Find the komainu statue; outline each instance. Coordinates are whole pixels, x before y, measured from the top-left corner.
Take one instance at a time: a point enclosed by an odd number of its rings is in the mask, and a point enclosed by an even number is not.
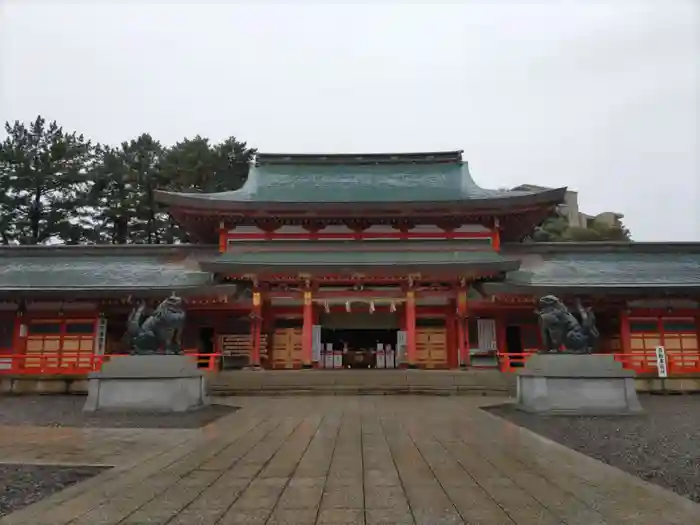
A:
[[[595,317],[591,308],[584,308],[577,298],[576,307],[580,321],[571,313],[560,299],[552,295],[539,298],[537,314],[539,321],[544,352],[558,352],[582,354],[592,353],[596,345],[599,335],[595,322]]]
[[[133,309],[129,316],[127,324],[127,332],[125,338],[132,355],[145,355],[156,354],[175,355],[183,353],[181,339],[182,330],[185,318],[185,314],[182,304],[182,300],[176,296],[172,296],[162,302],[148,318],[142,322],[146,305],[142,303]]]

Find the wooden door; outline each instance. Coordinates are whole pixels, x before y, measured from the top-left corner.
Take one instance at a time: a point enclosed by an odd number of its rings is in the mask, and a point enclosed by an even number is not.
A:
[[[274,331],[272,351],[273,368],[278,369],[302,368],[302,328],[279,328]]]
[[[95,352],[96,344],[96,323],[94,319],[77,319],[73,320],[53,319],[31,320],[28,325],[28,333],[26,339],[26,356],[24,364],[25,368],[51,369],[55,368],[70,369],[90,369],[92,365],[92,357]]]
[[[447,368],[447,340],[446,329],[443,327],[436,328],[418,328],[416,331],[416,357],[417,365],[422,368]]]
[[[432,329],[433,330],[430,336],[430,345],[429,349],[430,353],[430,368],[447,368],[447,334],[445,328]]]

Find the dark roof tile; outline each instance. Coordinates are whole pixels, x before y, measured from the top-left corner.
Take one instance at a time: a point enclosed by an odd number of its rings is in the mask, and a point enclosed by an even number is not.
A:
[[[641,253],[630,252],[590,253],[558,253],[523,255],[521,269],[509,275],[508,281],[513,283],[537,286],[661,286],[678,285],[700,286],[700,253]]]
[[[509,191],[485,189],[477,185],[470,174],[467,163],[460,161],[412,162],[334,163],[304,162],[291,155],[289,162],[285,163],[283,155],[281,160],[264,163],[251,167],[248,179],[242,188],[234,191],[206,194],[157,192],[156,199],[165,205],[198,208],[219,208],[256,203],[278,204],[287,203],[364,203],[368,204],[437,202],[444,203],[467,203],[486,206],[492,201],[498,201],[498,205],[526,203],[557,204],[564,199],[565,188],[542,191]]]
[[[201,271],[188,260],[172,261],[167,258],[150,255],[123,255],[119,256],[103,254],[68,256],[70,255],[43,257],[38,254],[33,256],[20,255],[15,257],[0,257],[0,290],[24,290],[63,289],[67,291],[87,288],[110,289],[121,289],[176,288],[207,285],[211,280],[210,274]]]

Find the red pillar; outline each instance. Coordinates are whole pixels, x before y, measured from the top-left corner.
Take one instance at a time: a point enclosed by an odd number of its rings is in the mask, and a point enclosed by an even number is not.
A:
[[[453,369],[459,367],[459,354],[456,331],[457,327],[455,306],[451,300],[445,310],[446,327],[447,347],[448,356],[447,360],[448,368]]]
[[[457,304],[458,314],[458,335],[459,359],[460,365],[467,366],[470,364],[469,341],[467,314],[468,305],[467,304],[467,291],[461,288],[458,292]]]
[[[619,353],[625,354],[630,352],[631,348],[630,326],[629,319],[629,315],[626,309],[622,309],[620,313],[620,349]]]
[[[311,368],[313,354],[312,350],[313,344],[313,308],[311,291],[304,291],[303,318],[302,349],[302,366],[305,368]]]
[[[250,366],[260,366],[260,342],[261,326],[262,322],[261,311],[262,311],[261,296],[260,292],[256,291],[253,294],[253,307],[251,315],[251,347]]]
[[[466,366],[466,362],[464,357],[465,351],[464,338],[464,319],[458,316],[456,319],[457,325],[457,335],[458,357],[458,366]]]
[[[416,368],[416,318],[415,293],[412,289],[407,292],[406,309],[406,323],[407,363],[409,368]]]
[[[494,251],[499,252],[500,250],[500,232],[498,228],[495,228],[492,233],[492,246]]]
[[[467,317],[465,317],[463,321],[464,327],[464,343],[465,361],[466,366],[470,366],[471,362],[470,343],[469,323],[468,312],[467,313]]]
[[[506,320],[505,315],[501,314],[495,317],[497,336],[497,357],[499,369],[504,372],[510,365],[509,361],[506,359],[502,360],[499,354],[508,352],[506,341]]]

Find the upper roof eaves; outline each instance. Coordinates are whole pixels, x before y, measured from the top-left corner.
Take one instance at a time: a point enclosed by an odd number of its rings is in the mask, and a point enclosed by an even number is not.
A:
[[[156,191],[156,200],[166,206],[177,208],[231,211],[257,207],[292,206],[336,207],[361,204],[370,206],[379,205],[433,203],[483,209],[498,207],[560,204],[563,200],[567,188],[548,189],[543,191],[515,191],[484,189],[475,183],[460,150],[444,152],[380,154],[277,154],[259,153],[251,167],[247,182],[239,190],[206,194]]]

